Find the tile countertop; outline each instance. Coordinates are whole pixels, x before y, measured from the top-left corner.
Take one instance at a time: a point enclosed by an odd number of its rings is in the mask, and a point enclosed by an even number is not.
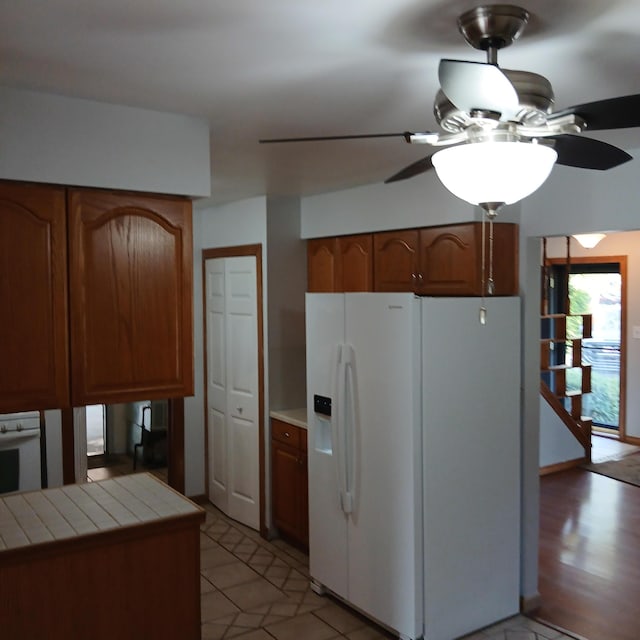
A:
[[[307,430],[307,412],[306,408],[300,408],[296,409],[270,411],[270,417]]]
[[[202,512],[201,508],[148,473],[140,473],[101,481],[10,495],[0,499],[0,552],[38,544],[56,541],[154,521],[159,521],[176,516]]]

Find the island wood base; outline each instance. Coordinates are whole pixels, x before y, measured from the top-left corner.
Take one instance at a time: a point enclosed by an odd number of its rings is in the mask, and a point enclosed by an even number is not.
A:
[[[205,514],[198,510],[91,534],[0,551],[0,636],[7,640],[37,639],[138,640],[145,638],[156,640],[195,640],[200,638],[199,525]]]

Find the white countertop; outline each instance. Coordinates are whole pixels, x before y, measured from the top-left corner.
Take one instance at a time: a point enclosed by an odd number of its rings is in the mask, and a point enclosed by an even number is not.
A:
[[[0,499],[0,551],[89,534],[149,522],[200,511],[199,507],[148,473],[140,473],[101,481],[10,495]]]
[[[297,409],[279,410],[270,412],[270,417],[307,430],[307,412],[306,408],[299,408]]]

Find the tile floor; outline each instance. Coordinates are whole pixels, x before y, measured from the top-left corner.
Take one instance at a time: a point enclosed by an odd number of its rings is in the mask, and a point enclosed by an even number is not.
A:
[[[380,640],[394,637],[328,596],[320,597],[309,589],[308,559],[306,555],[280,540],[266,541],[256,532],[228,518],[214,507],[206,504],[206,522],[201,526],[201,600],[202,640],[237,638],[242,640]],[[517,616],[494,626],[468,636],[465,640],[566,640],[574,638],[523,616]]]

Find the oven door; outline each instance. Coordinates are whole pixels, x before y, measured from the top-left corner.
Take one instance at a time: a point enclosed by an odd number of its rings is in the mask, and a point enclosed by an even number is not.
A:
[[[0,415],[0,493],[5,493],[36,490],[41,488],[41,467],[40,418],[38,412]]]

